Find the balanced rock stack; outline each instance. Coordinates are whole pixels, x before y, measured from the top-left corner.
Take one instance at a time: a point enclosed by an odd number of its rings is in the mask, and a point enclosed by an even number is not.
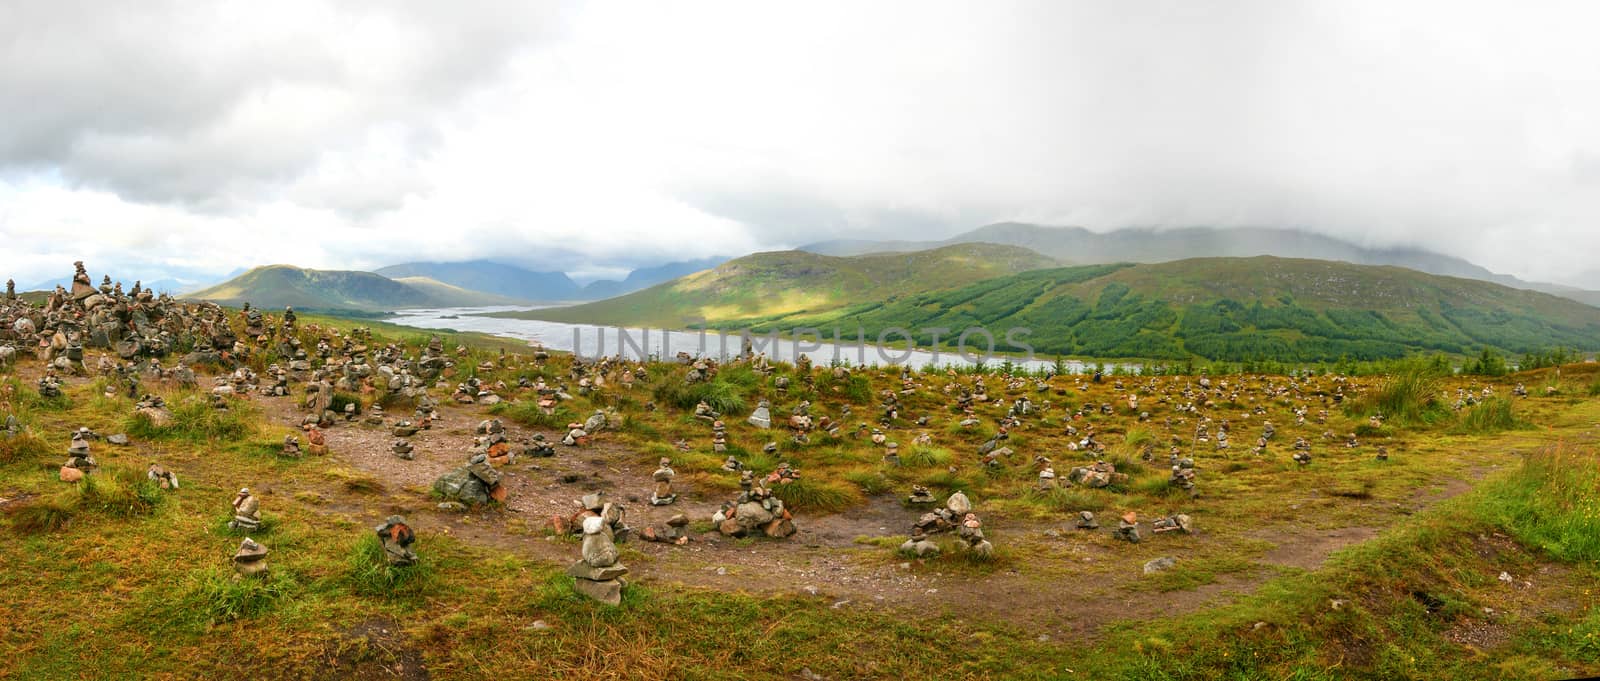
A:
[[[418,556],[410,547],[415,541],[415,533],[406,523],[404,517],[399,515],[390,515],[383,524],[374,529],[382,544],[388,565],[399,567],[414,565],[418,560]]]
[[[487,504],[490,500],[503,501],[506,497],[506,491],[501,482],[501,474],[488,463],[487,456],[483,454],[473,454],[465,466],[451,470],[436,480],[432,488],[448,500],[455,500],[468,504]]]
[[[236,530],[254,531],[260,528],[261,518],[259,510],[259,500],[251,494],[249,488],[242,488],[237,494],[232,503],[233,518],[229,523],[229,527]]]
[[[160,489],[167,490],[175,490],[179,488],[179,484],[177,476],[172,472],[166,470],[157,464],[152,462],[147,470],[147,478],[155,482]]]
[[[152,427],[159,428],[166,427],[172,423],[173,415],[166,406],[163,398],[157,395],[145,395],[135,406],[135,413],[145,418]]]
[[[567,574],[575,578],[575,590],[582,595],[612,606],[620,605],[622,588],[627,584],[621,578],[628,573],[628,568],[619,562],[619,551],[615,544],[611,527],[601,515],[585,517],[582,524],[583,539],[581,551],[581,559],[569,567]]]
[[[236,580],[251,577],[263,577],[268,571],[268,565],[265,559],[269,549],[246,536],[232,559]]]
[[[766,400],[761,400],[756,408],[747,421],[750,425],[763,429],[767,429],[771,427],[770,403]]]
[[[625,523],[625,508],[620,504],[605,502],[605,492],[592,492],[577,500],[578,511],[569,517],[556,516],[552,518],[552,523],[558,533],[580,533],[587,518],[601,518],[606,525],[613,541],[626,541],[633,531]]]
[[[969,498],[959,489],[948,498],[944,507],[923,514],[916,522],[913,529],[913,534],[920,530],[923,534],[932,534],[954,530],[964,517],[972,511],[972,505]]]
[[[660,459],[658,468],[652,475],[654,486],[650,501],[652,505],[662,506],[674,503],[677,495],[673,492],[671,483],[675,476],[675,472],[670,466],[671,460],[665,457]]]
[[[410,441],[404,438],[395,439],[391,446],[391,450],[396,457],[405,460],[414,460],[414,447]]]
[[[97,464],[90,454],[88,439],[91,433],[87,428],[81,428],[72,434],[72,438],[69,447],[69,457],[60,469],[59,476],[63,482],[76,482],[80,480],[87,474],[97,468]]]

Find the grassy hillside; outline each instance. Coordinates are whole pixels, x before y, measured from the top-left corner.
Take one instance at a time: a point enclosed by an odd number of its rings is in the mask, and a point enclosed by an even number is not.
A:
[[[1027,341],[1039,352],[1113,358],[1181,359],[1193,355],[1212,359],[1306,361],[1397,357],[1418,350],[1468,354],[1486,345],[1519,354],[1559,346],[1593,350],[1600,348],[1600,310],[1559,297],[1475,280],[1436,276],[1394,267],[1361,266],[1325,261],[1260,257],[1252,258],[1208,258],[1147,265],[1096,265],[1034,271],[822,313],[779,314],[718,324],[727,327],[751,326],[763,330],[803,327],[864,327],[870,335],[889,327],[962,329],[982,325],[1000,336],[1011,327],[1031,328]],[[919,345],[931,344],[930,334],[921,335]]]
[[[483,305],[507,302],[505,298],[465,290],[423,278],[407,283],[367,272],[309,270],[286,265],[274,265],[256,268],[219,285],[190,294],[185,298],[211,301],[235,307],[246,302],[258,307],[275,309],[290,305],[306,310],[376,311],[413,307]]]
[[[703,322],[716,323],[773,315],[817,314],[866,300],[885,300],[935,288],[966,283],[1054,265],[1054,260],[1022,248],[989,244],[962,244],[922,252],[878,254],[850,257],[833,257],[798,251],[759,253],[729,261],[718,267],[620,297],[577,306],[496,315],[578,323],[643,325],[657,327],[682,328]]]

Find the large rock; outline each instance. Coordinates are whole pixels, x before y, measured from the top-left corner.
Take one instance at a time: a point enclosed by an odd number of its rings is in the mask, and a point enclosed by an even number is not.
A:
[[[620,606],[623,582],[619,580],[595,581],[580,578],[575,580],[574,587],[577,592],[595,600],[613,606]]]
[[[767,524],[774,519],[773,514],[757,502],[747,501],[737,506],[735,519],[742,525],[747,528],[755,527]]]
[[[469,504],[487,504],[490,500],[489,489],[481,480],[476,477],[467,468],[461,467],[450,471],[436,480],[432,488],[444,498],[456,500]]]

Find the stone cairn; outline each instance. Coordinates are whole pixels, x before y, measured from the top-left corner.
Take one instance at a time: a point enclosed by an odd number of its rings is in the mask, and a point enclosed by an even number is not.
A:
[[[940,548],[931,540],[931,535],[954,530],[963,541],[962,547],[984,557],[992,555],[994,546],[983,536],[981,520],[973,513],[970,499],[960,490],[950,496],[943,507],[923,514],[912,527],[910,538],[900,548],[903,552],[921,558],[937,556]]]
[[[281,448],[280,455],[286,458],[297,459],[302,458],[302,451],[299,438],[293,435],[286,435]]]
[[[407,525],[403,516],[391,515],[380,525],[374,529],[382,544],[387,564],[394,567],[412,566],[418,562],[418,556],[410,547],[415,541],[415,532]]]
[[[398,458],[405,460],[414,460],[414,447],[410,441],[404,438],[395,439],[391,446],[392,453]]]
[[[667,543],[675,545],[685,545],[691,540],[687,528],[689,521],[686,515],[679,513],[668,519],[663,527],[647,526],[640,532],[641,539],[652,542]]]
[[[479,453],[471,456],[466,465],[449,471],[435,481],[432,488],[447,500],[453,500],[468,504],[486,504],[491,500],[504,502],[506,495],[506,489],[501,483],[501,475],[488,461],[487,455]]]
[[[583,538],[580,559],[569,567],[567,574],[575,578],[574,587],[577,592],[592,599],[614,606],[621,605],[621,590],[626,584],[622,577],[628,573],[628,568],[619,562],[619,551],[614,541],[611,524],[606,521],[605,516],[612,506],[607,504],[600,515],[584,517],[581,527]]]
[[[763,399],[759,403],[755,410],[747,420],[749,424],[757,428],[764,429],[770,428],[772,424],[769,401]]]
[[[672,504],[676,499],[677,495],[673,492],[671,483],[675,476],[675,471],[670,467],[671,459],[663,457],[659,462],[659,467],[652,475],[654,486],[650,501],[651,505],[660,506]]]
[[[156,483],[159,488],[165,490],[175,490],[179,488],[179,483],[176,474],[163,468],[156,463],[152,462],[147,470],[147,478]]]
[[[626,541],[632,534],[632,529],[625,524],[626,509],[620,504],[606,502],[604,492],[593,492],[582,497],[575,502],[579,509],[569,517],[555,515],[550,521],[558,534],[581,533],[585,520],[592,517],[602,518],[609,529],[609,533],[614,541]]]
[[[247,536],[241,543],[237,551],[232,558],[233,565],[235,572],[235,580],[254,577],[264,577],[268,571],[268,565],[265,559],[268,552],[267,548]]]
[[[231,529],[249,532],[259,529],[261,524],[261,519],[259,507],[259,500],[251,494],[249,488],[241,488],[232,503],[233,518],[228,524]]]
[[[59,479],[65,482],[76,482],[97,468],[97,464],[91,455],[88,440],[93,434],[87,427],[83,427],[73,433],[68,452],[68,458],[59,471]]]
[[[785,508],[782,500],[775,497],[765,483],[746,470],[741,477],[742,492],[733,503],[724,503],[722,508],[714,514],[712,519],[720,532],[727,536],[738,537],[750,536],[760,533],[773,538],[787,538],[796,532],[791,513]]]

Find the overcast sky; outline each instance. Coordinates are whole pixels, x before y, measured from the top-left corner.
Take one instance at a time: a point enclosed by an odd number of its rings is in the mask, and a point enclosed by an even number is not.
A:
[[[595,276],[668,260],[793,246],[830,237],[934,239],[1002,219],[1090,227],[1229,225],[1300,227],[1371,245],[1420,245],[1528,279],[1577,281],[1600,249],[1600,3],[1209,2],[607,2],[594,4],[354,1],[215,2],[12,0],[0,7],[0,273],[26,283],[69,274],[74,259],[124,276],[197,278],[264,263],[361,269],[410,260],[493,259]]]

